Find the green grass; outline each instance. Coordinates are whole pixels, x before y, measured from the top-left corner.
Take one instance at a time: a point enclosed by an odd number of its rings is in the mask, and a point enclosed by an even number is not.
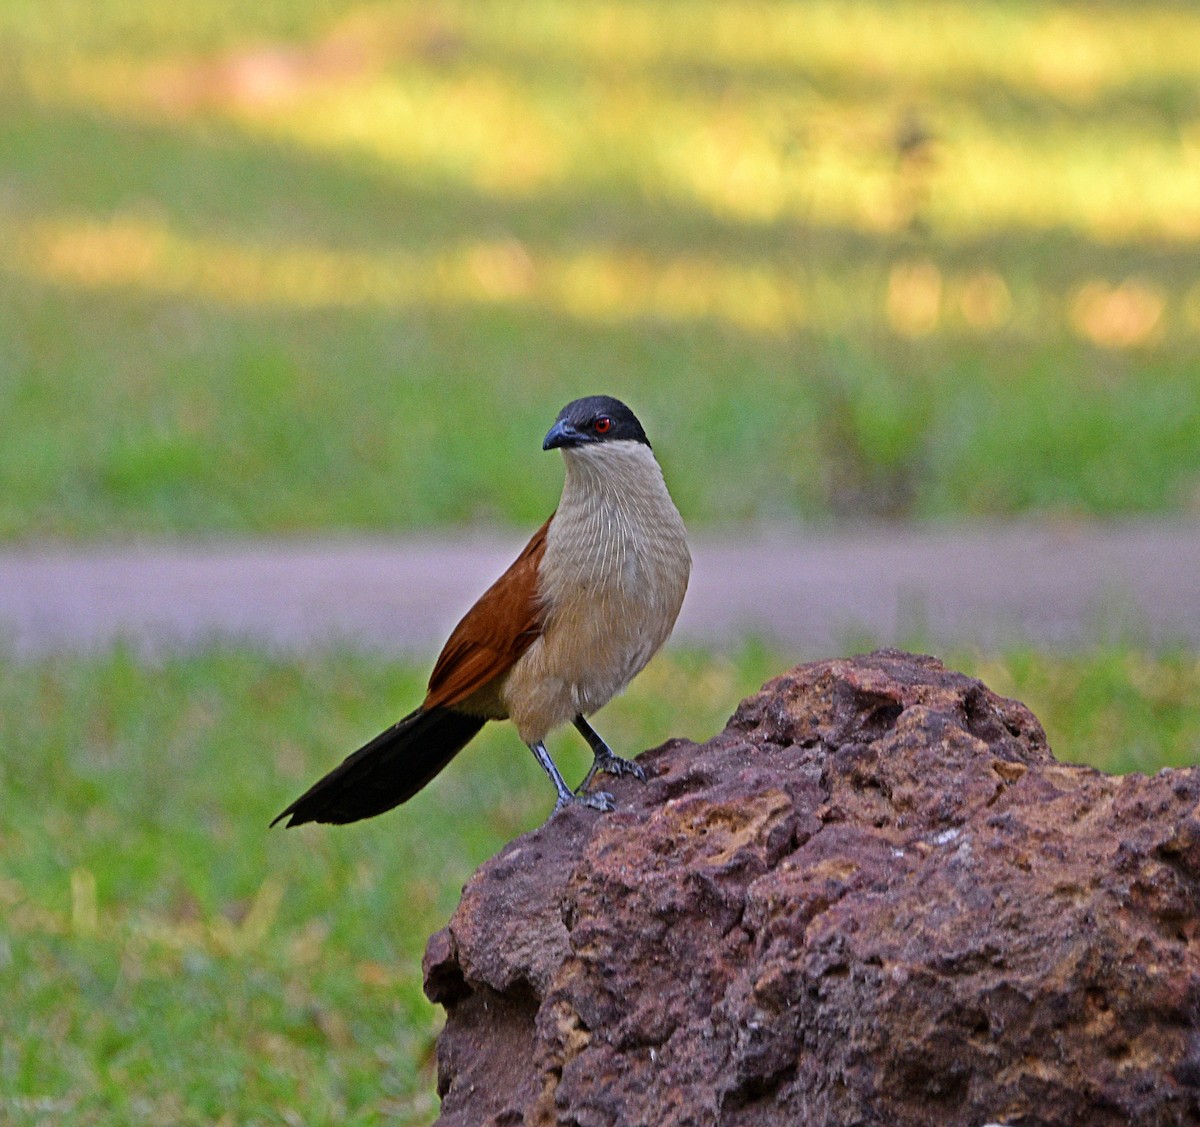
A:
[[[538,824],[551,808],[550,787],[511,731],[497,725],[402,811],[353,827],[267,832],[268,820],[322,770],[413,702],[423,671],[343,653],[293,662],[219,649],[200,656],[149,665],[119,651],[103,658],[3,665],[0,675],[0,994],[0,1120],[7,1124],[426,1123],[436,1109],[432,1046],[438,1018],[420,992],[420,958],[426,937],[445,923],[472,868],[517,834]],[[1111,650],[1070,659],[962,657],[957,664],[1024,698],[1042,718],[1060,757],[1120,770],[1195,762],[1200,748],[1200,664],[1191,656]],[[602,730],[620,749],[641,749],[674,734],[704,739],[720,729],[736,702],[787,663],[752,647],[730,659],[678,652],[661,658],[600,719]],[[554,740],[554,752],[569,777],[582,773],[588,754],[572,733]]]
[[[1200,503],[1200,277],[1199,18],[1187,5],[822,0],[818,3],[388,3],[152,4],[147,0],[14,0],[0,9],[0,363],[0,538],[412,529],[475,520],[529,526],[554,503],[559,471],[536,445],[560,404],[600,389],[626,396],[641,412],[691,523],[872,515],[930,518],[1034,512],[1193,512]]]

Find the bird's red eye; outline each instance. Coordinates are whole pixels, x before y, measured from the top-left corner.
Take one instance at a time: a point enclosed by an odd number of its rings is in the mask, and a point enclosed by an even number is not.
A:
[[[595,421],[593,428],[597,434],[603,434],[609,431],[612,426],[612,422],[610,418],[603,416]]]

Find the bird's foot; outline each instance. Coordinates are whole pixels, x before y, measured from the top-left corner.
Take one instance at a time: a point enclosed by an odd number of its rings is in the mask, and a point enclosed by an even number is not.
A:
[[[597,773],[605,773],[618,777],[631,776],[642,782],[646,781],[646,774],[642,767],[633,761],[625,759],[610,752],[596,754],[592,765],[584,779],[576,789],[576,795],[586,792]]]
[[[646,774],[643,768],[635,761],[622,758],[613,754],[601,760],[598,766],[599,771],[617,776],[631,776],[642,782],[646,781]]]
[[[616,809],[613,797],[610,793],[602,791],[585,794],[572,793],[568,792],[559,795],[554,812],[555,813],[567,806],[579,805],[605,812],[611,812]]]

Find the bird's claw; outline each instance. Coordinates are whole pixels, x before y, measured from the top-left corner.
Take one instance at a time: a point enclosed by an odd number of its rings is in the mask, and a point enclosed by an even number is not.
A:
[[[587,774],[575,791],[576,795],[585,793],[597,773],[605,773],[618,777],[631,776],[642,782],[646,781],[646,774],[642,767],[635,762],[627,760],[610,753],[606,755],[597,755]]]
[[[635,762],[614,755],[600,763],[600,770],[618,777],[625,776],[631,776],[642,782],[646,782],[646,774],[643,768]]]
[[[560,796],[556,804],[555,813],[569,805],[579,805],[605,812],[612,812],[615,808],[615,803],[612,795],[607,792],[600,791],[586,794],[574,794],[568,793]]]
[[[613,797],[609,792],[599,791],[576,797],[576,801],[580,801],[587,805],[600,811],[609,812],[615,810],[615,802]]]

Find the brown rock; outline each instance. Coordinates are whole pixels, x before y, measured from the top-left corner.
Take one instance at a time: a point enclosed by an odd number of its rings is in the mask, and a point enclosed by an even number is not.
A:
[[[1164,1124],[1200,1123],[1200,769],[1119,778],[1055,761],[1030,710],[929,658],[885,650],[861,658],[799,666],[742,703],[724,731],[704,745],[675,740],[640,757],[651,781],[613,780],[618,813],[569,809],[507,847],[474,875],[448,928],[432,938],[425,959],[426,993],[448,1011],[438,1048],[443,1127],[518,1124],[622,1127],[692,1125]]]

